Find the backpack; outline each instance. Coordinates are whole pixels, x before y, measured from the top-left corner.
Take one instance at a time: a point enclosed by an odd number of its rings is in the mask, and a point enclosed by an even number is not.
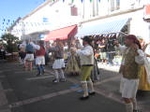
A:
[[[34,51],[34,49],[32,45],[31,44],[27,44],[29,45],[26,45],[26,52],[28,52],[33,53]]]

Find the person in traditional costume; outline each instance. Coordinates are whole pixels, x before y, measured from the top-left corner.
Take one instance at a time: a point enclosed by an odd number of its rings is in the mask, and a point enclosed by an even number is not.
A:
[[[77,54],[78,54],[80,58],[81,68],[81,82],[82,88],[84,93],[83,96],[80,97],[80,100],[85,100],[89,98],[89,95],[94,95],[95,93],[93,83],[91,79],[91,73],[93,69],[94,61],[94,51],[92,45],[91,47],[92,40],[89,36],[85,36],[83,39],[83,45],[84,47],[79,50],[77,50]]]
[[[52,81],[55,83],[57,83],[61,81],[61,82],[65,82],[66,80],[64,73],[63,68],[65,68],[64,55],[64,46],[60,39],[56,39],[56,45],[55,46],[51,46],[48,50],[49,52],[53,52],[54,54],[54,62],[52,66],[52,67],[55,73],[55,79]]]
[[[115,45],[123,52],[123,56],[122,61],[120,68],[119,73],[122,74],[121,82],[120,87],[120,91],[122,94],[123,101],[125,102],[126,110],[126,112],[140,112],[138,108],[136,97],[137,92],[139,84],[139,75],[140,67],[144,62],[144,53],[141,49],[141,46],[138,40],[135,35],[127,35],[125,38],[125,47],[118,44]]]
[[[76,53],[76,49],[77,51],[76,47],[73,47],[73,45],[70,49],[70,55],[68,56],[67,63],[65,69],[65,73],[69,75],[79,75],[80,73],[80,61],[79,57]]]
[[[149,81],[150,73],[150,69],[145,69],[147,68],[144,64],[142,67],[141,65],[140,75],[139,86],[138,90],[140,91],[144,91],[142,92],[146,91],[150,91],[150,79]],[[150,45],[149,44],[145,44],[144,40],[141,38],[139,38],[139,40],[143,50],[144,51],[147,58],[146,61],[147,59],[148,65],[146,66],[150,66],[150,61],[148,61],[148,60],[150,56]]]
[[[33,47],[35,50],[35,55],[36,59],[35,57],[35,63],[37,67],[38,72],[36,76],[44,75],[45,70],[44,72],[45,58],[45,51],[46,53],[44,45],[44,41],[40,40],[39,42],[38,40],[38,44],[36,44],[32,42],[29,43],[33,46]]]

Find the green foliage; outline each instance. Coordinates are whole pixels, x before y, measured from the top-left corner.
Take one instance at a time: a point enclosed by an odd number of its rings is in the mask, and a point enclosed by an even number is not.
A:
[[[17,52],[18,51],[17,46],[18,41],[19,43],[19,38],[14,36],[14,35],[7,33],[9,34],[5,34],[1,36],[1,40],[2,40],[4,44],[5,42],[6,50],[6,51],[10,53],[15,52]]]

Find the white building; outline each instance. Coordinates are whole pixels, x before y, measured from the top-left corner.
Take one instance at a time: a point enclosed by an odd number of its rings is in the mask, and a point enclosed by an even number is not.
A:
[[[32,38],[33,36],[33,34],[36,34],[35,36],[37,36],[37,35],[36,32],[40,34],[39,35],[39,37],[36,38],[40,38],[40,35],[43,35],[42,34],[42,32],[44,33],[48,31],[54,30],[59,28],[68,26],[74,24],[76,24],[82,19],[78,16],[71,15],[71,8],[74,6],[70,3],[72,2],[63,2],[63,0],[58,0],[54,1],[52,0],[48,0],[46,1],[30,13],[23,18],[18,21],[14,27],[13,27],[9,30],[12,34],[21,38],[23,38],[22,39],[27,37]],[[38,32],[41,32],[41,34],[40,33]],[[32,37],[31,36],[32,34]]]
[[[146,41],[150,41],[150,34],[149,23],[143,20],[144,16],[144,10],[145,10],[144,6],[149,3],[149,0],[47,0],[33,11],[20,20],[16,26],[11,30],[11,33],[16,35],[20,37],[26,35],[32,34],[37,32],[48,31],[54,31],[58,29],[58,30],[71,25],[77,24],[78,26],[78,32],[76,36],[79,37],[86,35],[96,35],[114,33],[119,32],[135,34],[135,35],[143,37]],[[126,31],[122,30],[126,29]]]
[[[150,41],[150,34],[149,23],[143,20],[144,16],[144,8],[146,4],[148,4],[147,0],[106,0],[102,0],[98,1],[96,0],[92,0],[94,1],[90,4],[97,2],[97,3],[91,10],[93,17],[90,18],[86,18],[85,17],[83,21],[79,23],[80,25],[78,29],[78,33],[76,36],[78,37],[86,35],[99,35],[104,34],[119,33],[119,32],[123,33],[127,33],[134,34],[143,38],[147,41],[146,42]],[[86,16],[87,17],[87,13],[88,15],[88,17],[90,17],[90,13],[87,12],[87,10],[88,9],[84,9],[85,11],[84,12]],[[126,28],[126,31],[122,31],[120,30],[125,30]]]

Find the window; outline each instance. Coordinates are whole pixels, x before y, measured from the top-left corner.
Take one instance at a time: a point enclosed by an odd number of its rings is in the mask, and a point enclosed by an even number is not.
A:
[[[116,0],[116,8],[117,10],[120,9],[120,0]]]
[[[120,9],[120,0],[110,0],[110,10],[113,11]]]

